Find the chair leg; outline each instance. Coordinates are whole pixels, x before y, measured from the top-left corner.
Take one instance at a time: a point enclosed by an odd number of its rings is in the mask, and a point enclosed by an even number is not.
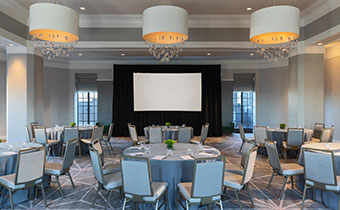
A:
[[[101,189],[101,184],[98,183],[98,187],[96,191],[96,193],[94,199],[92,203],[92,207],[93,209],[98,195],[99,193],[100,187]],[[124,203],[125,205],[126,200],[125,198]],[[124,210],[124,205],[123,208]]]
[[[286,151],[285,147],[283,147],[283,153],[285,162],[287,162],[287,149]]]
[[[315,203],[316,199],[316,189],[317,188],[313,187],[313,200]]]
[[[64,155],[64,150],[65,146],[66,145],[62,144],[62,150],[61,157],[65,156]]]
[[[12,192],[9,188],[9,195],[11,207],[12,210],[14,210],[13,199]]]
[[[189,204],[187,200],[186,203],[186,210],[189,210]]]
[[[169,210],[169,206],[168,195],[168,191],[167,189],[165,193],[166,205],[166,210]]]
[[[273,172],[268,184],[267,189],[269,189],[271,185],[273,178],[275,174],[275,172]]]
[[[122,210],[125,210],[126,206],[126,202],[127,202],[126,198],[124,198],[123,206]]]
[[[79,153],[79,157],[81,157],[81,143],[82,142],[78,141]]]
[[[239,153],[241,153],[244,143],[243,139],[242,141],[243,141],[239,150]]]
[[[340,210],[340,194],[339,192],[339,196],[338,199],[339,197],[338,210]]]
[[[59,180],[59,176],[56,176],[56,180],[62,196],[62,199],[66,199],[64,197],[64,193]]]
[[[47,208],[47,203],[45,193],[43,184],[40,185],[41,188],[44,201],[45,208]]]
[[[159,200],[157,200],[156,203],[155,210],[158,210],[159,202]]]
[[[74,190],[75,188],[75,186],[73,180],[69,171],[67,173],[71,182],[71,183],[73,187]]]
[[[245,185],[245,187],[247,191],[251,202],[252,208],[254,208],[254,204],[251,192],[249,188],[248,183]]]
[[[105,210],[107,210],[108,205],[113,191],[111,190],[109,193],[109,195],[105,206]]]
[[[242,210],[242,205],[241,207],[240,199],[238,193],[238,191],[236,190],[234,190],[236,197],[238,201],[239,208]]]
[[[289,176],[285,176],[285,180],[283,185],[279,199],[281,200],[283,195],[285,191],[285,189]]]
[[[291,177],[291,184],[293,191],[294,189],[294,179],[292,175]]]
[[[302,200],[301,209],[303,210],[304,208],[304,203],[307,189],[307,185],[305,183],[304,188]]]
[[[219,201],[220,209],[221,210],[223,210],[223,207],[222,200]]]
[[[47,151],[47,160],[49,160],[50,150],[51,150],[50,146],[48,146]]]

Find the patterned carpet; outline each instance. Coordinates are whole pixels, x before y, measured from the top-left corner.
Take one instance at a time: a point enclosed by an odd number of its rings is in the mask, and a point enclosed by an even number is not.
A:
[[[66,196],[66,200],[62,200],[61,196],[56,184],[51,184],[51,187],[45,189],[47,195],[48,209],[90,209],[93,198],[95,194],[95,189],[97,184],[94,178],[89,155],[76,159],[72,168],[71,173],[77,189],[74,190],[67,176],[61,177],[61,182]],[[282,200],[278,199],[283,182],[283,177],[275,177],[270,190],[265,189],[269,181],[272,171],[266,158],[258,155],[255,168],[254,176],[249,185],[253,195],[256,209],[300,209],[302,197],[299,191],[291,190],[291,186],[288,186],[285,194]],[[215,138],[208,138],[207,144],[218,148],[227,160],[227,165],[236,164],[240,163],[240,155],[238,152],[241,141],[238,135],[234,135]],[[115,155],[105,155],[105,164],[118,164],[119,156],[124,149],[132,145],[132,142],[127,138],[112,138],[111,141],[115,149]],[[42,195],[39,195],[38,199],[15,205],[15,209],[43,209]],[[224,209],[239,209],[234,193],[230,191],[224,197],[223,203]],[[110,209],[122,209],[122,203],[118,191],[114,193],[109,206]],[[240,196],[242,206],[246,209],[252,208],[246,191],[241,191]],[[101,191],[100,196],[97,200],[97,204],[94,209],[103,209],[105,201],[108,196],[107,192]],[[305,203],[306,209],[328,209],[323,205],[308,199]],[[56,158],[51,161],[61,161]],[[207,209],[205,206],[199,209]],[[132,209],[130,205],[128,209]]]

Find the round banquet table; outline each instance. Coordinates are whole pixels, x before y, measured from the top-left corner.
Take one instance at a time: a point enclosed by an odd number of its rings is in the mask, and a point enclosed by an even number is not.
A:
[[[172,126],[168,127],[164,126],[147,126],[149,127],[144,127],[144,134],[147,139],[149,138],[149,131],[151,127],[161,127],[162,129],[163,135],[163,139],[168,139],[177,140],[177,136],[178,132],[180,126]],[[191,127],[185,127],[191,129],[191,138],[193,138],[193,128]]]
[[[25,149],[23,143],[11,143],[13,144],[5,143],[0,143],[0,176],[8,175],[11,174],[16,173],[17,162],[18,150],[23,149]],[[14,204],[20,203],[25,201],[28,200],[28,190],[19,190],[13,194],[13,200]],[[9,206],[10,202],[8,198],[0,194],[0,209],[4,207],[5,206]],[[41,147],[41,145],[40,144],[32,143],[27,143],[27,148],[37,147]],[[0,191],[5,194],[8,195],[8,190],[1,187],[0,186]],[[12,145],[14,150],[15,151],[9,151],[8,149],[10,145]]]
[[[277,147],[279,155],[283,156],[282,146],[282,142],[287,140],[287,136],[288,130],[286,129],[282,129],[268,128],[267,131],[267,137],[269,140],[276,141],[277,143]],[[304,129],[304,141],[311,141],[312,139],[313,134],[313,130],[309,129]],[[296,151],[287,151],[288,153],[288,157],[296,157]]]
[[[46,130],[48,139],[57,140],[61,141],[60,142],[59,144],[52,147],[52,154],[59,156],[61,155],[62,147],[64,141],[63,128],[65,127],[61,126],[57,126],[55,127],[47,128]],[[80,126],[79,129],[79,138],[82,139],[82,138],[85,139],[91,138],[92,134],[93,127],[89,126]],[[81,142],[80,141],[80,145],[82,154],[86,154],[89,152],[88,147],[88,145]],[[77,148],[76,153],[77,155],[79,151],[79,150]]]
[[[167,149],[165,144],[152,144],[148,145],[151,150],[150,154],[141,154],[143,151],[142,147],[136,146],[131,147],[124,150],[124,155],[133,156],[135,152],[135,154],[139,154],[150,159],[151,173],[153,182],[168,182],[168,189],[169,209],[176,209],[176,202],[177,184],[181,182],[192,182],[193,173],[194,167],[194,159],[190,160],[183,160],[180,156],[187,156],[187,148],[192,149],[194,158],[215,157],[219,156],[220,152],[215,148],[208,146],[203,146],[203,152],[199,152],[197,144],[177,143],[174,146],[173,156],[164,158],[163,160],[156,160],[152,158],[158,155],[162,155],[166,156]]]
[[[336,175],[339,176],[340,174],[340,143],[313,143],[309,144],[306,144],[301,147],[303,148],[307,148],[318,149],[329,150],[334,151],[335,166],[336,170]],[[321,202],[326,206],[331,209],[338,209],[339,202],[338,197],[339,197],[337,193],[329,191],[324,191],[316,189],[316,201]],[[301,175],[297,177],[297,180],[301,180],[301,182],[297,182],[297,185],[299,189],[303,192],[304,186],[304,177],[305,176]],[[303,166],[304,162],[303,163],[303,158],[302,149],[301,149],[298,163]],[[313,197],[312,188],[307,191],[308,195],[312,198]],[[326,173],[328,172],[323,172]]]

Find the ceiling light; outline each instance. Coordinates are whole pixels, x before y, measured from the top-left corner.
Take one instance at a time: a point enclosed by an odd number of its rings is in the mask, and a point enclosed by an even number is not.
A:
[[[80,7],[80,10],[84,10],[83,11],[87,9],[84,7]]]
[[[211,53],[207,53],[207,56],[211,56]]]
[[[161,6],[157,6],[151,7],[147,9],[143,12],[143,38],[148,45],[149,43],[149,51],[155,58],[160,59],[161,62],[166,62],[174,57],[178,57],[179,52],[181,52],[183,47],[188,39],[188,12],[184,9],[179,7],[173,6],[163,5]]]
[[[77,12],[65,6],[51,3],[35,3],[30,6],[29,11],[30,26],[29,27],[29,33],[33,38],[34,43],[36,48],[39,48],[45,56],[46,56],[50,59],[52,57],[61,57],[68,56],[71,51],[73,50],[79,39],[78,33],[79,27],[79,16]]]
[[[319,46],[322,46],[324,44],[320,42],[316,44]]]
[[[78,53],[78,56],[83,56],[83,54],[82,53]]]
[[[249,7],[245,9],[248,11],[251,11],[253,9]]]
[[[125,56],[125,54],[123,53],[121,53],[121,56]]]
[[[289,50],[297,46],[297,40],[299,37],[300,10],[298,8],[291,6],[272,6],[265,8],[261,9],[252,13],[251,18],[250,37],[250,41],[253,43],[257,53],[264,56],[269,62],[273,61],[277,61],[281,58],[288,56]]]
[[[9,44],[8,45],[8,46],[13,47],[15,45],[11,43]]]
[[[254,53],[250,53],[250,56],[254,56]]]

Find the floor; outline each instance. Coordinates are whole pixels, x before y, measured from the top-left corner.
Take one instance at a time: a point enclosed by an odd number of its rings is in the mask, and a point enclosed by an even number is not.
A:
[[[85,156],[76,159],[72,168],[71,173],[76,186],[76,190],[73,189],[67,177],[61,177],[62,186],[66,195],[66,199],[62,201],[60,193],[57,189],[56,184],[52,184],[50,188],[46,188],[47,199],[48,205],[48,209],[90,209],[95,190],[97,184],[94,178],[89,156]],[[253,178],[250,183],[250,188],[253,194],[256,209],[299,209],[301,205],[301,194],[295,190],[291,190],[289,186],[282,200],[278,199],[283,182],[283,178],[279,177],[274,178],[272,186],[270,190],[266,189],[272,171],[265,157],[257,156],[256,164]],[[240,155],[238,152],[241,141],[238,134],[216,138],[208,138],[207,144],[218,148],[227,160],[227,165],[234,164],[238,164],[240,160]],[[111,141],[115,149],[115,155],[105,155],[105,163],[118,163],[120,155],[124,149],[132,145],[132,142],[127,138],[112,138]],[[43,203],[41,195],[36,200],[30,201],[15,205],[15,209],[43,209]],[[224,209],[239,209],[237,202],[232,191],[224,199],[223,203]],[[119,192],[117,191],[113,196],[109,206],[110,209],[122,209],[122,201],[118,198]],[[306,200],[305,205],[306,209],[328,209],[319,203],[310,200]],[[96,204],[95,209],[103,209],[105,201],[108,195],[106,192],[101,192]],[[240,197],[242,206],[246,209],[251,207],[247,194],[241,191]],[[52,161],[59,161],[57,158]],[[201,208],[206,210],[206,207]]]

